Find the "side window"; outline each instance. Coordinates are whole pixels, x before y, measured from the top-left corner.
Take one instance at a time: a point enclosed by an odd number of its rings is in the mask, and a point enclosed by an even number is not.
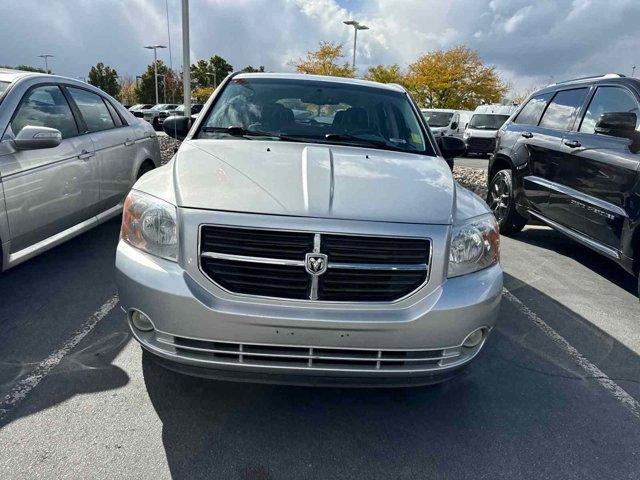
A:
[[[108,100],[104,100],[105,103],[114,121],[116,126],[122,126],[123,124],[121,117],[120,117],[115,108]]]
[[[574,116],[583,103],[588,91],[588,88],[575,89],[560,91],[556,94],[544,113],[539,126],[561,130],[569,130],[572,126]]]
[[[640,112],[636,101],[632,94],[625,89],[617,87],[599,87],[592,99],[582,121],[579,131],[585,133],[594,133],[596,124],[603,113],[616,113],[620,112],[635,113],[637,120],[640,120]]]
[[[115,127],[114,121],[101,96],[85,90],[72,87],[67,87],[68,91],[78,107],[87,126],[89,132],[95,132],[110,129]]]
[[[51,85],[47,86],[36,87],[26,94],[18,108],[13,119],[10,124],[11,130],[16,136],[22,128],[28,125],[33,126],[43,126],[58,129],[61,133],[63,139],[73,137],[78,135],[78,129],[70,107],[62,92],[58,86]]]
[[[552,95],[551,93],[539,95],[531,98],[515,118],[514,123],[518,124],[537,125],[543,113],[546,106]]]

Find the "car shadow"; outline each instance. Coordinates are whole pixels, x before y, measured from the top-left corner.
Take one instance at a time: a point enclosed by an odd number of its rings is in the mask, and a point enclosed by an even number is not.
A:
[[[608,280],[628,292],[635,295],[637,291],[637,280],[611,259],[597,253],[549,227],[541,226],[537,228],[527,228],[513,236],[514,240],[520,241],[541,248],[552,251],[575,260],[591,270],[598,275]]]
[[[172,478],[231,478],[259,480],[289,478],[527,478],[533,470],[537,478],[611,478],[612,470],[623,476],[634,470],[623,458],[636,447],[618,440],[626,435],[640,439],[634,418],[512,303],[504,299],[498,324],[477,360],[458,378],[436,386],[393,389],[313,388],[224,382],[185,376],[160,367],[149,355],[143,355],[143,374],[149,398],[163,425],[162,438]],[[600,360],[631,382],[640,381],[640,357],[611,338],[606,338]],[[567,322],[584,322],[585,334],[602,343],[605,332],[586,328],[587,321],[556,306]],[[615,441],[617,451],[611,453],[603,446]]]
[[[129,382],[128,374],[111,363],[130,339],[128,328],[117,305],[79,344],[73,348],[32,393],[28,402],[13,403],[13,397],[20,397],[21,393],[14,391],[18,385],[30,385],[46,367],[41,364],[78,335],[82,336],[85,324],[98,308],[116,292],[114,276],[115,249],[118,241],[119,219],[113,219],[27,262],[0,274],[0,326],[3,332],[0,344],[0,400],[4,411],[0,413],[0,427],[22,417],[50,407],[78,394],[120,388]],[[37,394],[45,384],[47,396]]]

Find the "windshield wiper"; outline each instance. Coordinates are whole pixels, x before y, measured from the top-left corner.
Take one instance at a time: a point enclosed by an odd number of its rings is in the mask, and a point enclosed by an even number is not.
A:
[[[411,151],[411,150],[392,145],[383,140],[372,139],[353,135],[349,134],[343,134],[329,133],[324,136],[325,140],[350,141],[355,142],[364,143],[380,148],[393,150],[405,152]]]
[[[244,137],[267,137],[276,138],[280,140],[297,142],[301,141],[300,139],[284,135],[276,134],[276,133],[251,130],[238,126],[232,126],[228,127],[203,127],[202,131],[207,133],[212,132],[217,132],[226,133],[233,136]]]

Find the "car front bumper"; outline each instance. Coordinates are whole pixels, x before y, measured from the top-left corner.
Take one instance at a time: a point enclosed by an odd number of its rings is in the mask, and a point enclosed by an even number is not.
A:
[[[496,144],[496,138],[476,137],[468,137],[464,139],[467,149],[467,153],[478,154],[491,154],[494,152]]]
[[[497,317],[502,287],[502,271],[499,265],[471,274],[447,280],[424,294],[419,291],[399,304],[361,304],[358,311],[339,303],[317,306],[298,301],[263,302],[259,299],[219,295],[216,290],[175,263],[148,255],[120,241],[116,258],[117,280],[122,309],[127,313],[133,334],[143,347],[169,368],[190,374],[224,379],[297,384],[404,385],[433,383],[447,378],[469,362],[479,353]],[[140,331],[131,324],[131,313],[134,309],[144,313],[152,320],[154,330]],[[466,338],[477,329],[483,329],[482,341],[470,349],[462,345]]]

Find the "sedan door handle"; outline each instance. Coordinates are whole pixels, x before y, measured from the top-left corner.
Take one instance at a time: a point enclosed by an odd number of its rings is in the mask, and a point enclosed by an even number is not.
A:
[[[86,150],[82,150],[82,151],[78,156],[79,159],[88,159],[94,156],[95,154],[95,152],[90,152]]]
[[[567,140],[563,143],[567,146],[571,148],[577,148],[581,147],[581,143],[579,141],[575,140],[569,141],[571,140]]]
[[[521,136],[525,138],[529,139],[533,137],[533,134],[531,132],[525,131],[523,132],[521,132]]]
[[[127,139],[124,143],[125,146],[130,146],[134,145],[135,141],[130,139]]]

